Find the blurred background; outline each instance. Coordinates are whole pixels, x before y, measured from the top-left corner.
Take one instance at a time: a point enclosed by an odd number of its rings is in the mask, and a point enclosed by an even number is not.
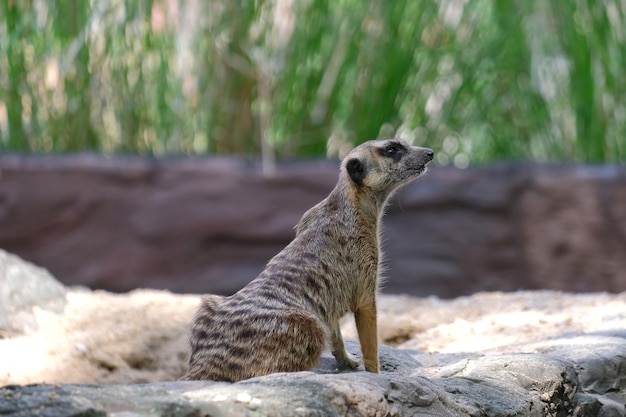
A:
[[[413,1],[219,0],[7,0],[0,2],[0,247],[47,268],[63,282],[123,292],[139,287],[167,288],[175,291],[231,294],[251,280],[293,237],[293,229],[303,212],[326,196],[337,181],[337,158],[362,141],[397,136],[434,149],[437,156],[427,177],[399,192],[384,220],[389,275],[386,291],[450,297],[482,291],[546,288],[573,291],[626,291],[626,98],[626,0],[417,0]]]
[[[0,6],[0,151],[133,153],[153,155],[174,154],[261,154],[269,170],[277,157],[337,156],[357,143],[378,137],[399,136],[437,149],[437,164],[461,167],[504,159],[595,162],[620,161],[626,154],[626,3],[622,0],[576,0],[553,2],[537,0],[426,0],[409,2],[344,0],[330,2],[310,0],[203,1],[199,0],[62,0],[6,0]]]

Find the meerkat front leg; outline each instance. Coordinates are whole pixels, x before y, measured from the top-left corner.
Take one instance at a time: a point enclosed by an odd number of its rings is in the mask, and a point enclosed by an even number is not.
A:
[[[339,321],[335,321],[331,327],[331,347],[333,356],[335,357],[340,368],[345,368],[356,369],[358,366],[358,362],[346,351],[340,329]]]
[[[378,343],[376,302],[360,307],[355,313],[355,320],[362,352],[365,369],[370,372],[379,373]]]

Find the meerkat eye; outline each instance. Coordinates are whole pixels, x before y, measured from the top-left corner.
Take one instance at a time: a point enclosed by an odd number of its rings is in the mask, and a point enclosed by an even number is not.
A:
[[[384,155],[391,158],[396,161],[399,161],[406,152],[406,148],[399,144],[393,143],[394,144],[389,144],[384,150]]]
[[[395,161],[399,161],[402,157],[407,151],[407,150],[402,144],[394,142],[390,142],[385,146],[378,149],[379,154],[382,156],[391,158]]]

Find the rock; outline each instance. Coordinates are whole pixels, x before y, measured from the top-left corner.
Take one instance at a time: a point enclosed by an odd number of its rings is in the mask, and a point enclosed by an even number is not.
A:
[[[122,292],[145,287],[183,292],[232,294],[254,278],[269,260],[293,238],[293,227],[306,210],[325,197],[336,183],[338,168],[337,161],[314,161],[280,164],[276,176],[262,177],[259,163],[233,158],[167,158],[113,157],[86,155],[54,156],[4,156],[0,156],[0,246],[52,271],[63,283]],[[406,187],[393,200],[384,221],[385,250],[388,268],[386,292],[455,297],[481,291],[545,290],[626,292],[626,167],[531,164],[498,164],[490,166],[465,169],[433,167],[424,178]]]
[[[0,414],[10,416],[26,416],[36,414],[51,416],[105,416],[109,415],[160,416],[182,415],[239,416],[259,415],[274,416],[398,416],[417,415],[440,416],[538,416],[625,416],[626,390],[615,375],[601,382],[616,387],[609,393],[602,394],[581,384],[577,370],[581,365],[591,368],[591,372],[601,372],[609,364],[596,361],[575,364],[549,355],[531,354],[493,356],[464,360],[462,368],[455,364],[436,369],[422,369],[418,363],[407,359],[406,353],[386,346],[380,351],[383,368],[400,363],[405,364],[392,372],[373,374],[362,371],[329,374],[327,370],[271,375],[231,384],[206,381],[198,382],[171,382],[134,385],[49,385],[7,386],[0,389]],[[626,367],[626,345],[613,346],[613,356],[619,358],[619,366]],[[354,351],[356,344],[350,344],[349,349]]]
[[[23,261],[16,256],[10,254],[0,249],[0,339],[36,330],[37,327],[33,312],[34,307],[61,313],[66,302],[64,287],[49,274],[46,270]]]

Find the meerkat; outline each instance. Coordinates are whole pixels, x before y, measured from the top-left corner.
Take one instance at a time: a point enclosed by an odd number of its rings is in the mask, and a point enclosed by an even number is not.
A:
[[[358,362],[345,349],[338,321],[348,312],[354,313],[364,366],[367,371],[379,373],[376,299],[379,288],[380,258],[380,219],[390,195],[400,187],[420,176],[435,153],[430,149],[412,146],[401,139],[366,141],[348,153],[342,161],[337,185],[325,199],[306,212],[296,227],[296,236],[290,244],[270,261],[259,276],[232,296],[205,295],[192,322],[190,342],[191,346],[190,369],[182,379],[192,380],[203,379],[232,382],[277,372],[291,372],[309,370],[316,365],[322,352],[329,347],[341,369],[358,367]]]

